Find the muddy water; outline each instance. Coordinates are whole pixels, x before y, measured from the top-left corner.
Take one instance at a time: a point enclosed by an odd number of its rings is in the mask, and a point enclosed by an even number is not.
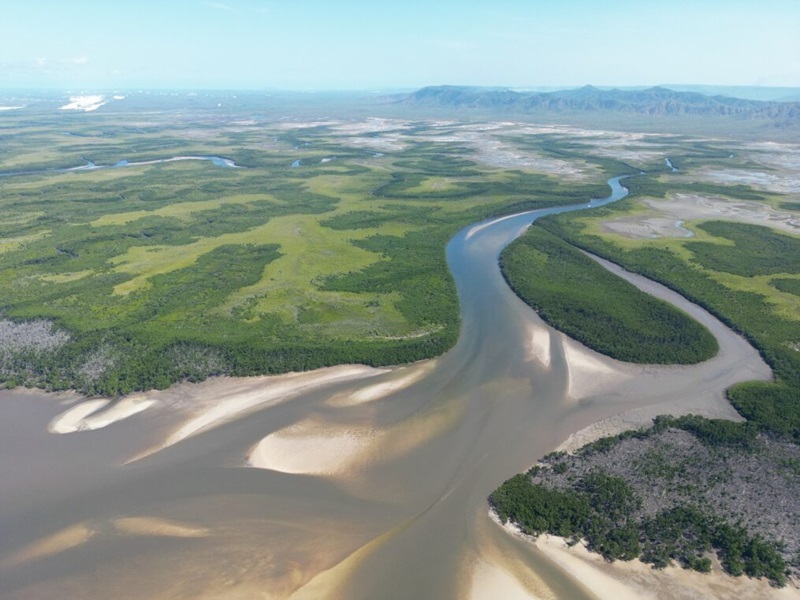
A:
[[[743,341],[733,341],[726,357],[687,369],[646,369],[643,385],[636,386],[637,371],[624,372],[624,393],[611,387],[596,393],[569,391],[577,369],[568,362],[568,340],[550,330],[506,287],[497,267],[498,252],[538,216],[555,211],[547,209],[466,228],[447,247],[448,260],[457,283],[463,314],[462,334],[456,347],[441,359],[395,369],[364,380],[320,386],[282,402],[275,402],[122,466],[127,460],[160,445],[187,419],[186,409],[168,393],[159,397],[160,406],[100,430],[61,435],[47,433],[47,425],[71,399],[6,392],[0,400],[0,595],[10,599],[82,598],[471,598],[476,567],[488,565],[503,571],[534,597],[592,599],[592,593],[545,559],[534,547],[507,534],[487,517],[486,497],[494,488],[581,427],[623,410],[664,402],[700,379],[716,397],[731,380],[751,375],[742,365],[757,364],[758,357]],[[266,438],[262,469],[245,466],[249,451]],[[614,178],[609,202],[627,193]],[[531,354],[531,332],[540,337],[538,354]]]

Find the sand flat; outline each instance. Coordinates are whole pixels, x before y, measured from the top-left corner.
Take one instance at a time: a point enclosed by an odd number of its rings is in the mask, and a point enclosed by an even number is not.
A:
[[[717,600],[800,600],[800,589],[790,585],[784,588],[772,588],[766,580],[756,580],[746,577],[731,577],[718,570],[703,574],[673,566],[662,570],[657,570],[639,560],[607,562],[599,555],[589,552],[581,543],[569,548],[563,538],[541,535],[535,543],[536,547],[552,561],[590,588],[599,600],[698,600],[710,598]]]
[[[110,401],[107,399],[97,399],[82,402],[62,413],[53,419],[48,426],[48,430],[52,433],[61,434],[71,433],[85,429],[84,425],[88,417],[108,405]]]
[[[6,560],[4,566],[14,567],[61,553],[86,543],[94,532],[84,523],[79,523],[61,530],[56,533],[41,539],[25,547]]]
[[[128,517],[117,519],[113,521],[114,528],[120,533],[131,535],[146,536],[159,536],[183,538],[192,538],[205,537],[209,535],[210,531],[203,527],[198,527],[175,521],[151,517]]]
[[[283,402],[302,394],[333,384],[363,379],[385,373],[387,369],[378,369],[361,365],[343,365],[335,367],[329,367],[306,372],[247,378],[217,378],[198,384],[180,384],[164,392],[147,392],[146,398],[174,405],[178,404],[187,409],[188,419],[169,435],[160,446],[153,448],[129,460],[132,462],[150,455],[196,434],[213,428],[261,408]]]

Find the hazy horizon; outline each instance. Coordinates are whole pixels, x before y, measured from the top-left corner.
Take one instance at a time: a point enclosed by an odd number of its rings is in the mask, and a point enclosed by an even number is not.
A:
[[[615,0],[599,3],[577,0],[557,4],[516,0],[443,0],[432,5],[413,0],[403,4],[360,0],[287,2],[263,0],[177,0],[167,3],[144,1],[130,7],[94,0],[74,4],[64,13],[63,4],[50,0],[34,0],[5,7],[0,84],[4,89],[115,90],[170,90],[391,91],[443,84],[520,88],[577,87],[588,84],[604,87],[683,85],[800,87],[800,46],[800,5],[790,0],[738,1],[707,0],[629,3]]]

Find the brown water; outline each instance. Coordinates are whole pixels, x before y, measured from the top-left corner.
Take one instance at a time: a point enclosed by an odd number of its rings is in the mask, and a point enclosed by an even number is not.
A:
[[[63,435],[48,434],[47,423],[66,407],[56,397],[7,391],[0,396],[0,597],[13,599],[82,598],[469,598],[474,568],[479,562],[501,567],[539,598],[593,598],[590,592],[548,561],[532,545],[508,535],[488,518],[486,498],[495,487],[551,450],[571,432],[622,410],[664,402],[695,388],[717,397],[730,381],[748,377],[747,367],[762,365],[752,349],[717,323],[713,333],[727,337],[728,355],[689,369],[649,368],[626,377],[623,387],[575,399],[568,392],[571,372],[562,335],[549,336],[549,365],[530,354],[531,329],[547,330],[535,314],[508,290],[497,267],[498,252],[536,217],[550,210],[501,219],[482,229],[464,230],[448,245],[448,260],[457,283],[463,311],[462,336],[454,349],[437,361],[401,368],[362,381],[327,385],[200,433],[124,467],[122,463],[161,442],[186,418],[180,410],[150,410],[100,430]],[[295,454],[267,469],[245,468],[245,458],[255,443],[276,432],[315,439],[324,438],[323,457],[294,444]],[[420,372],[414,384],[370,401],[347,402],[358,390]],[[613,179],[611,201],[626,193]],[[282,468],[291,458],[300,468]],[[314,469],[322,457],[327,467]]]

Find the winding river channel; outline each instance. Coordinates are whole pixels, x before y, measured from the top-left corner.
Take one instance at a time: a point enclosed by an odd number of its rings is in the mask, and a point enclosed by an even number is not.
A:
[[[492,586],[508,579],[532,598],[595,599],[591,590],[552,562],[533,545],[510,535],[489,518],[486,498],[492,490],[577,431],[613,415],[641,415],[675,409],[734,416],[722,393],[733,382],[770,377],[770,371],[750,346],[701,309],[649,281],[617,271],[650,293],[667,297],[710,328],[721,345],[718,357],[691,367],[628,365],[597,355],[545,325],[506,285],[496,264],[500,251],[539,216],[587,207],[586,203],[496,219],[465,228],[448,244],[447,255],[462,305],[462,333],[456,347],[438,359],[390,369],[342,367],[306,374],[187,384],[134,397],[148,409],[112,423],[115,404],[100,408],[92,430],[74,432],[57,418],[83,400],[75,397],[11,391],[0,395],[0,597],[9,599],[84,598],[263,598],[420,599],[503,598]],[[614,177],[609,198],[588,202],[594,207],[624,197],[627,192]]]

